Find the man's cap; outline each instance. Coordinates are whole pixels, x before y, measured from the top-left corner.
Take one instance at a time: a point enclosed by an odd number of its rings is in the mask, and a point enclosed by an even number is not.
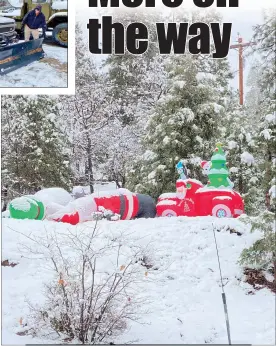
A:
[[[36,11],[36,9],[40,11],[42,10],[42,6],[41,5],[37,5],[35,8]]]

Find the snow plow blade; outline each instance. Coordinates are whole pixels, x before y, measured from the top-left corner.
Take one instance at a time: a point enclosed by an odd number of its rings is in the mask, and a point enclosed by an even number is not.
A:
[[[22,42],[8,45],[0,48],[0,75],[3,75],[13,71],[23,66],[25,66],[43,57],[43,48],[42,50],[43,37],[38,39],[26,42]]]

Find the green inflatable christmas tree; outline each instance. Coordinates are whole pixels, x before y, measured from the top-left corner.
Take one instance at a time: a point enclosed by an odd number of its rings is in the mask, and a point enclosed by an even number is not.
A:
[[[208,174],[209,181],[208,183],[208,187],[213,187],[217,188],[222,187],[227,187],[232,188],[232,186],[231,182],[228,177],[229,173],[226,164],[226,157],[224,152],[220,143],[217,143],[215,151],[211,159],[211,167]]]

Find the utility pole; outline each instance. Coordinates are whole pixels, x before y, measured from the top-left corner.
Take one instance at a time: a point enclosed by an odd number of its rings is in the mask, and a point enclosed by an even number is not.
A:
[[[243,56],[243,52],[245,47],[247,47],[257,44],[253,42],[243,43],[243,41],[242,37],[238,37],[238,44],[232,45],[231,44],[230,49],[238,49],[239,57],[239,91],[240,105],[243,105],[244,103],[244,74],[243,67],[244,69]]]

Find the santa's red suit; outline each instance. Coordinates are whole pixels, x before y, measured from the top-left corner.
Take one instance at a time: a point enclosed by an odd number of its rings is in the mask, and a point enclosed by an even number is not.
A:
[[[105,192],[90,195],[77,199],[53,214],[46,217],[51,220],[68,223],[75,225],[81,222],[90,221],[94,220],[94,213],[104,208],[104,209],[112,212],[112,213],[120,215],[120,220],[129,220],[136,217],[154,217],[156,212],[154,201],[148,196],[133,193],[126,189],[119,189],[114,192],[109,193]]]
[[[139,208],[139,203],[137,195],[133,193],[126,189],[119,189],[117,194],[106,195],[104,192],[102,196],[97,196],[94,193],[93,197],[98,207],[103,207],[104,209],[112,211],[115,214],[119,214],[121,220],[129,220],[133,218],[137,215]]]

